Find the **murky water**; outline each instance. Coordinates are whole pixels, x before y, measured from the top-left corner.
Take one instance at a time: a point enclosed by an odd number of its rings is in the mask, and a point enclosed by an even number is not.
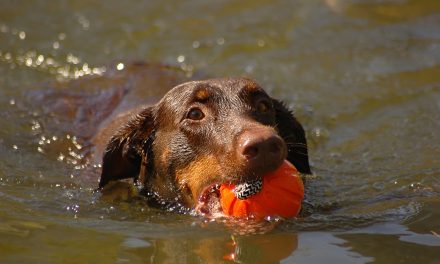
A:
[[[0,263],[211,263],[233,261],[247,263],[331,263],[440,263],[440,2],[436,0],[393,0],[212,1],[10,1],[2,0],[0,7]],[[207,77],[247,75],[256,79],[273,95],[286,101],[295,111],[308,132],[311,160],[315,174],[308,179],[305,217],[280,223],[267,235],[232,236],[226,224],[205,221],[200,218],[146,208],[140,201],[119,202],[100,200],[92,192],[97,180],[86,175],[79,128],[70,128],[60,113],[44,111],[49,106],[37,100],[38,92],[51,88],[63,92],[75,88],[72,80],[100,76],[132,61],[160,62],[181,67],[188,75],[196,71]],[[83,89],[107,90],[109,84],[95,87],[89,83]]]

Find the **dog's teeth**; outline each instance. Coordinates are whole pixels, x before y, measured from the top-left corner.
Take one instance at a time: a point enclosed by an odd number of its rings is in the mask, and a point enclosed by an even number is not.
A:
[[[256,194],[261,191],[263,183],[261,179],[257,179],[257,180],[250,181],[242,183],[236,185],[233,191],[238,199],[243,200],[251,196]]]

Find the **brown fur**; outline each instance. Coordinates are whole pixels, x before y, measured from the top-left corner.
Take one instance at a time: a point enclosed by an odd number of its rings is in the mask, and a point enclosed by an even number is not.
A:
[[[256,82],[243,78],[225,78],[188,82],[171,89],[157,104],[136,109],[132,115],[126,114],[108,125],[100,135],[109,135],[109,130],[114,131],[115,124],[124,124],[113,134],[104,151],[102,172],[99,186],[103,187],[109,182],[132,177],[150,195],[170,203],[178,202],[188,207],[194,207],[203,191],[212,184],[227,182],[238,182],[257,177],[274,169],[286,158],[297,167],[300,172],[310,173],[308,161],[306,141],[303,128],[282,103],[268,96]]]

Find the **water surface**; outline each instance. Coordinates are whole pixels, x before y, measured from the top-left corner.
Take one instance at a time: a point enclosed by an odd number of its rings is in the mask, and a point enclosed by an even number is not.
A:
[[[383,0],[209,1],[43,1],[0,1],[0,263],[126,263],[212,263],[233,261],[247,263],[322,263],[440,263],[440,50],[440,2],[436,0]],[[74,128],[70,132],[55,113],[43,112],[44,106],[32,104],[32,93],[50,88],[73,89],[69,83],[76,79],[98,76],[134,61],[160,62],[181,68],[189,75],[195,71],[211,77],[244,75],[254,78],[274,96],[283,99],[294,111],[307,130],[314,175],[308,177],[305,216],[279,223],[273,231],[264,235],[232,236],[231,229],[222,223],[208,222],[196,217],[146,208],[141,202],[111,202],[99,200],[92,191],[97,180],[86,177],[81,144]]]

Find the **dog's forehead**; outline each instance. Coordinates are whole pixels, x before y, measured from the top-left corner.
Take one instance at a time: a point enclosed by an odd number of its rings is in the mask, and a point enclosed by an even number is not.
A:
[[[243,106],[249,102],[249,95],[256,93],[261,94],[266,94],[262,88],[255,81],[245,78],[220,78],[214,79],[188,82],[177,86],[170,90],[162,99],[158,105],[158,117],[159,117],[166,113],[167,119],[173,116],[177,118],[186,112],[188,106],[195,102],[199,102],[203,103],[208,102],[215,103],[210,105],[212,106],[217,105],[222,107],[216,108],[225,110],[234,108],[234,106]],[[222,104],[216,104],[215,102],[220,103]]]
[[[207,80],[202,82],[202,86],[204,84],[208,86],[215,87],[221,90],[228,92],[235,92],[237,93],[244,90],[251,91],[249,92],[254,91],[261,90],[261,87],[254,81],[250,79],[244,78],[217,78],[219,79],[215,79]]]
[[[246,93],[250,93],[258,91],[263,91],[259,84],[252,80],[245,78],[219,78],[215,79],[212,79],[200,81],[195,81],[184,83],[175,87],[165,95],[165,98],[169,98],[173,100],[179,99],[180,100],[191,100],[194,98],[202,100],[207,98],[213,95],[223,95],[221,94],[237,95],[244,92]]]

